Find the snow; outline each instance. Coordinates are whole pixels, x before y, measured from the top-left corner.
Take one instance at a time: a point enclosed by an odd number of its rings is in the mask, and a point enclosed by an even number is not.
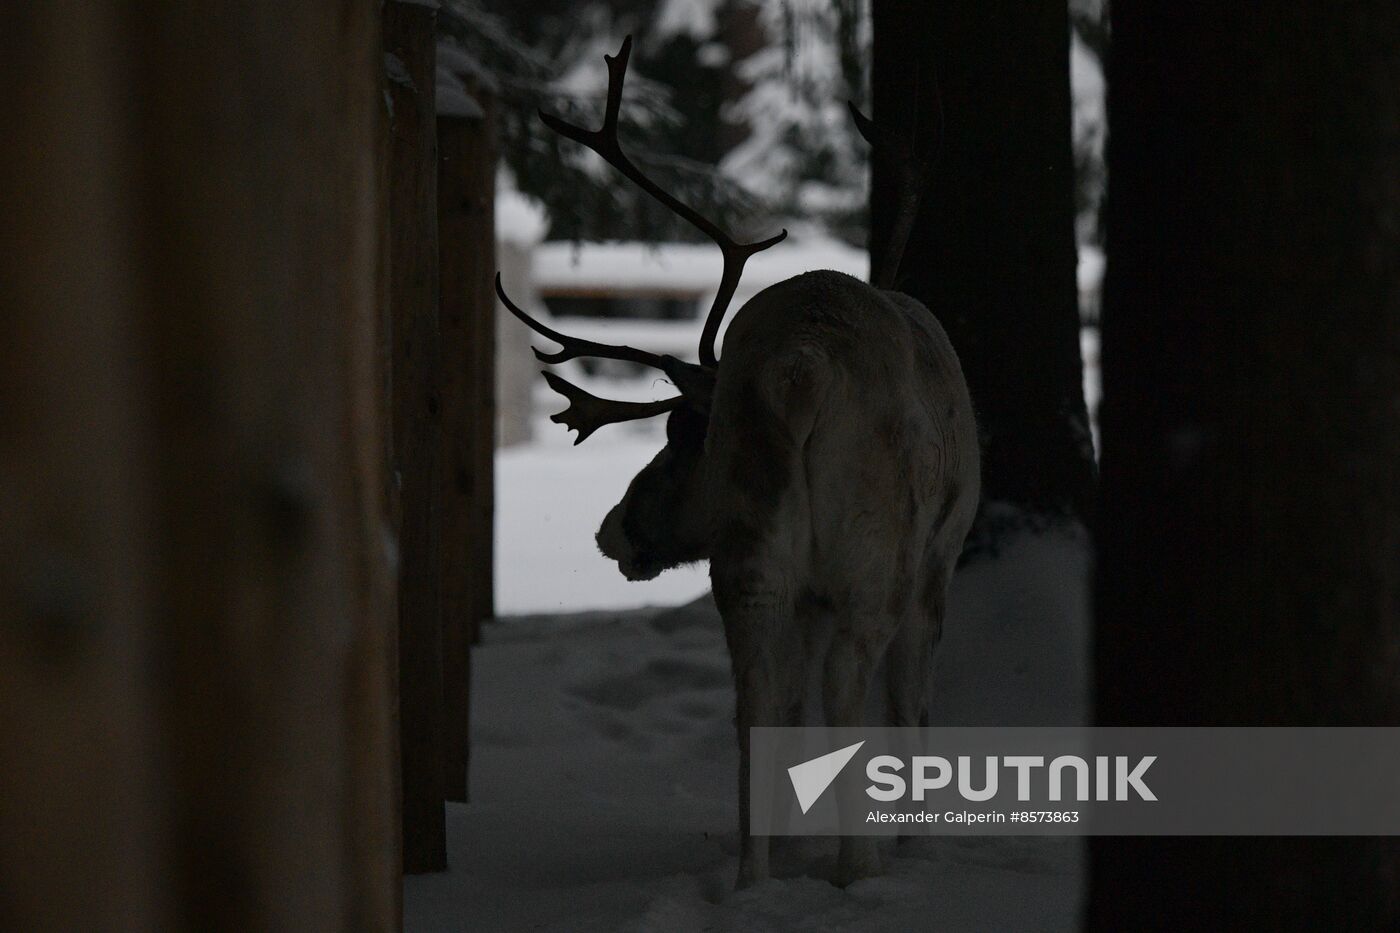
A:
[[[822,0],[760,0],[754,5],[766,43],[732,66],[732,70],[748,86],[742,95],[723,106],[724,120],[747,129],[742,141],[722,157],[720,169],[727,177],[773,208],[808,214],[808,219],[822,219],[824,206],[839,212],[859,208],[868,197],[867,147],[856,132],[846,108],[846,100],[865,101],[864,78],[852,76],[855,86],[849,86],[843,69],[838,7]],[[869,61],[870,34],[868,6],[862,2],[851,43],[857,61]],[[842,192],[839,196],[814,197],[807,187],[814,184]]]
[[[1077,277],[1078,286],[1081,296],[1085,293],[1096,292],[1101,288],[1106,266],[1106,257],[1102,249],[1090,244],[1081,244],[1078,248]]]
[[[1105,120],[1105,80],[1098,58],[1076,33],[1072,33],[1071,50],[1071,82],[1074,89],[1074,118],[1077,127],[1081,120],[1095,123],[1101,131]]]
[[[437,115],[462,119],[479,120],[485,117],[485,113],[481,106],[467,91],[465,84],[452,70],[439,65],[436,70],[436,84],[435,107]]]
[[[720,68],[728,65],[731,59],[731,53],[727,46],[719,42],[709,42],[697,48],[696,55],[697,62],[707,68]]]
[[[439,41],[436,50],[437,59],[436,64],[439,69],[445,69],[454,75],[461,77],[469,77],[482,86],[494,88],[496,83],[494,73],[475,56],[453,40],[444,39]]]
[[[502,930],[635,931],[908,931],[1065,931],[1076,929],[1085,866],[1081,839],[1002,837],[920,838],[884,845],[886,874],[839,890],[826,881],[834,866],[835,842],[821,838],[777,841],[774,879],[737,894],[732,889],[737,863],[733,693],[720,622],[708,597],[680,609],[616,611],[513,619],[488,626],[473,659],[472,803],[448,805],[450,872],[405,879],[405,929],[411,933]],[[955,578],[945,638],[936,660],[935,723],[1069,724],[1083,721],[1087,702],[1087,549],[1082,531],[1054,531],[1013,541],[997,558],[966,566]],[[559,571],[537,566],[537,585],[551,586]],[[591,490],[581,496],[600,512],[609,504]],[[578,536],[577,529],[558,528],[560,545]]]
[[[530,246],[539,242],[547,232],[548,222],[544,208],[538,201],[514,189],[498,182],[495,204],[495,214],[496,236],[502,241],[522,246]]]
[[[649,39],[659,42],[678,36],[684,35],[696,41],[702,41],[713,37],[717,30],[717,10],[720,0],[661,0],[649,33]]]
[[[1077,220],[1078,238],[1081,242],[1097,240],[1099,228],[1099,208],[1104,197],[1106,168],[1104,161],[1104,150],[1107,132],[1106,84],[1101,63],[1093,50],[1084,42],[1077,28],[1071,31],[1072,136],[1077,161],[1082,174],[1078,181],[1081,197],[1087,202],[1082,205]],[[1086,6],[1096,6],[1095,0],[1087,0]]]
[[[1083,362],[1083,388],[1095,452],[1099,451],[1099,430],[1097,416],[1102,397],[1102,378],[1100,364],[1100,339],[1098,327],[1086,326],[1080,330],[1081,357]]]
[[[572,53],[572,62],[549,83],[550,96],[580,103],[589,101],[600,119],[609,83],[609,72],[603,65],[603,57],[617,55],[623,38],[606,30],[579,38]],[[671,90],[664,84],[650,79],[633,68],[629,67],[623,89],[623,110],[628,125],[643,128],[662,122],[675,124],[680,117],[669,103]],[[594,125],[595,119],[583,119],[583,124]],[[580,150],[580,154],[594,155],[586,150]]]

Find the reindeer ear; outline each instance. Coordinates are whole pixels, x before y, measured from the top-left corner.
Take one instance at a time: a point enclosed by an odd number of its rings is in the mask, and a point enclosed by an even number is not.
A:
[[[703,414],[708,415],[715,387],[715,374],[714,370],[683,361],[668,355],[662,358],[662,369],[680,391],[689,405]]]
[[[688,405],[682,405],[669,415],[666,422],[666,435],[668,445],[675,447],[698,447],[703,445],[708,426],[708,415]]]

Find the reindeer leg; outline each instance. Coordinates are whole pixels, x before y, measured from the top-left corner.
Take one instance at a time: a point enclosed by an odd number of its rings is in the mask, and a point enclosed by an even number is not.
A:
[[[741,889],[769,877],[770,837],[751,835],[750,830],[751,796],[750,775],[751,761],[749,731],[753,726],[781,725],[782,715],[774,674],[768,664],[754,664],[736,672],[737,699],[736,723],[740,754],[739,783],[740,862],[736,887]]]
[[[769,877],[769,837],[750,835],[750,730],[757,726],[779,726],[789,724],[794,678],[800,683],[800,673],[793,670],[793,657],[800,657],[800,648],[795,655],[791,647],[793,624],[791,607],[786,586],[736,587],[727,584],[721,575],[713,574],[716,599],[723,618],[733,664],[736,689],[736,728],[740,754],[739,781],[740,864],[736,887],[741,889]]]
[[[945,600],[941,576],[925,597],[924,604],[912,606],[886,652],[887,717],[889,725],[896,727],[927,727],[929,723],[929,707],[931,695],[933,654],[941,635]],[[897,838],[899,845],[907,842],[912,836],[901,833]]]
[[[923,605],[913,607],[891,642],[887,655],[888,722],[896,727],[924,727],[929,723],[928,705],[930,700],[933,652],[941,636],[945,601],[939,579],[927,594]]]
[[[864,724],[864,711],[874,670],[903,617],[889,614],[885,608],[851,606],[838,617],[837,629],[827,654],[824,672],[823,700],[827,725],[838,727],[857,726]],[[843,887],[856,880],[881,874],[881,867],[875,837],[842,835],[840,839],[836,884]],[[856,801],[838,800],[838,806],[844,809],[856,807]]]

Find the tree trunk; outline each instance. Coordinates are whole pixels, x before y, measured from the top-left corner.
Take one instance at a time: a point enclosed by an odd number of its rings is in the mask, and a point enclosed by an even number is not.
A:
[[[1247,4],[1186,4],[1156,0],[1114,0],[1110,97],[1108,272],[1104,293],[1102,446],[1103,498],[1097,633],[1097,713],[1103,723],[1147,725],[1400,725],[1400,224],[1400,6],[1389,0],[1339,4],[1310,0],[1259,11]],[[1093,929],[1394,929],[1400,926],[1400,861],[1393,839],[1114,839],[1094,840],[1090,925]]]
[[[442,399],[444,462],[442,493],[443,627],[447,795],[451,800],[467,800],[470,647],[492,599],[492,516],[494,448],[495,298],[492,284],[495,271],[494,224],[495,153],[489,118],[472,119],[445,115],[438,118],[439,148],[438,214],[440,239],[441,323],[443,348]]]
[[[398,481],[399,553],[399,697],[404,871],[413,873],[446,869],[444,794],[440,496],[441,468],[438,291],[435,8],[420,3],[392,0],[384,5],[384,44],[392,105],[390,167],[390,250],[394,467]]]
[[[984,437],[983,504],[1010,503],[1023,513],[1088,517],[1092,483],[1092,450],[1082,389],[1074,232],[1074,192],[1069,75],[1069,25],[1066,4],[1046,0],[874,0],[874,119],[911,130],[921,148],[931,145],[943,123],[936,167],[902,262],[901,289],[926,304],[946,329],[961,360]],[[872,175],[871,258],[883,256],[895,210],[896,180],[879,164]],[[978,536],[996,532],[986,508]]]

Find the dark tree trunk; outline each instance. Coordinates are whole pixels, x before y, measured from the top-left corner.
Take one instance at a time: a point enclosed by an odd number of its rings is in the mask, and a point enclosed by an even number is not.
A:
[[[1103,495],[1097,630],[1098,719],[1106,724],[1400,725],[1400,223],[1400,4],[1385,0],[1339,4],[1313,0],[1257,10],[1253,5],[1114,0],[1110,97],[1108,271],[1104,299]],[[1094,840],[1090,925],[1093,929],[1400,929],[1400,866],[1394,841],[1370,839],[1104,839]]]
[[[390,277],[394,466],[398,478],[399,558],[399,697],[404,871],[411,873],[446,869],[444,790],[440,524],[441,474],[438,289],[435,9],[420,3],[392,0],[384,5],[384,43],[392,104],[390,159]]]
[[[1030,513],[1087,517],[1092,484],[1092,453],[1082,389],[1074,232],[1074,174],[1071,141],[1068,13],[1063,0],[874,0],[874,119],[916,131],[918,144],[928,145],[939,122],[940,95],[944,128],[936,169],[904,256],[900,289],[924,302],[946,328],[964,368],[985,441],[983,503],[1008,502]],[[873,175],[871,245],[873,257],[882,256],[895,209],[895,182],[878,164]]]

